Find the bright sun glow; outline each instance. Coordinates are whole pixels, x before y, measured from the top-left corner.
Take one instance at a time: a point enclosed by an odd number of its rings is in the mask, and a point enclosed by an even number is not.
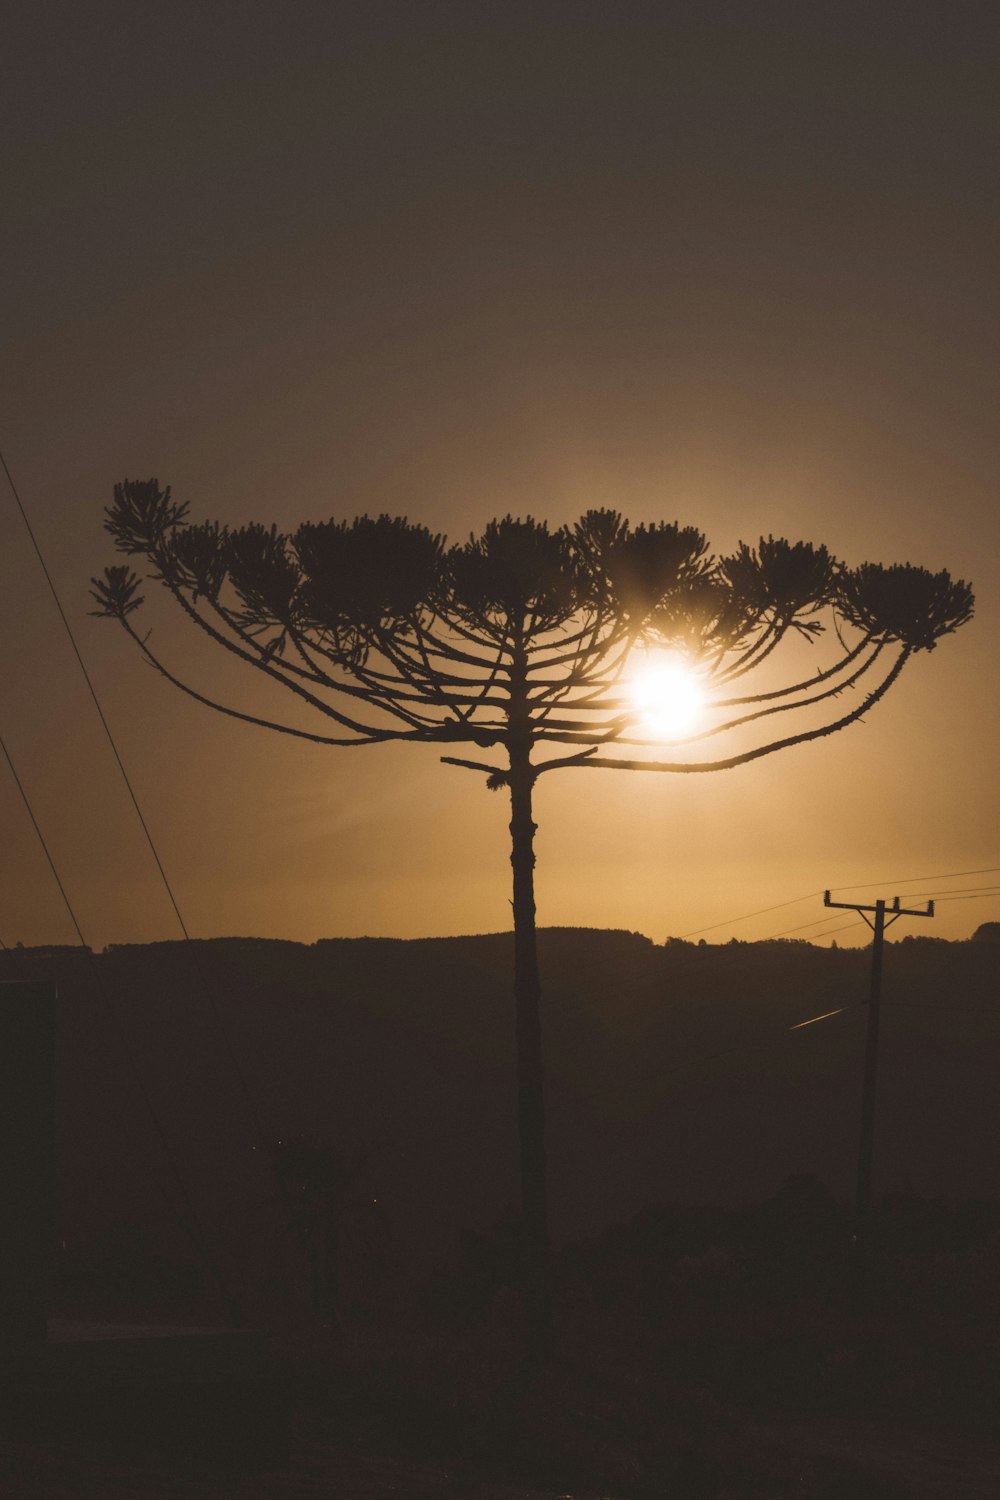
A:
[[[677,657],[664,654],[648,658],[637,670],[631,681],[630,693],[643,729],[654,739],[669,739],[680,738],[696,729],[704,713],[705,695],[697,675]]]

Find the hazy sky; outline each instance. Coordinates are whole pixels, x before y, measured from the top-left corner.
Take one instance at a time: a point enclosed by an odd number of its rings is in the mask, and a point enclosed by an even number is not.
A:
[[[659,940],[831,886],[885,880],[858,897],[995,885],[997,877],[910,879],[1000,866],[997,806],[998,499],[998,7],[989,3],[481,3],[15,3],[4,22],[1,440],[193,933],[288,936],[473,933],[509,926],[506,803],[426,748],[317,749],[237,725],[184,700],[148,670],[113,625],[88,618],[87,578],[112,557],[100,523],[115,480],[156,475],[201,518],[295,522],[388,509],[460,537],[507,510],[565,521],[594,505],[700,525],[720,550],[769,532],[824,541],[845,560],[911,561],[973,581],[976,620],[914,663],[864,725],[720,777],[679,778],[567,772],[545,778],[538,793],[538,920],[639,929]],[[0,725],[92,944],[178,935],[10,496],[0,493]],[[0,940],[73,941],[71,929],[9,774],[0,763]],[[953,900],[907,931],[960,937],[1000,913],[997,898]],[[191,675],[251,711],[262,704],[259,681],[198,654]],[[716,934],[761,937],[824,916],[817,899]],[[152,618],[163,653],[179,664],[192,646],[167,613]]]

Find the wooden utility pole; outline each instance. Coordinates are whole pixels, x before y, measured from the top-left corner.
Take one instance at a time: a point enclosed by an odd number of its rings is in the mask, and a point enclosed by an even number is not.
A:
[[[934,917],[934,904],[931,900],[923,910],[902,908],[899,896],[895,896],[890,904],[881,898],[871,905],[831,901],[830,890],[824,892],[824,906],[852,910],[860,914],[873,930],[873,938],[859,1152],[856,1178],[854,1243],[859,1271],[862,1277],[869,1248],[873,1198],[872,1192],[876,1093],[884,929],[901,916]]]

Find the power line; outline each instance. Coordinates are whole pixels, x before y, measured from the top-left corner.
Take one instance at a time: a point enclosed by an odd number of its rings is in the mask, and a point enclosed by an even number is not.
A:
[[[160,1183],[160,1191],[168,1208],[189,1237],[197,1253],[209,1270],[231,1311],[237,1312],[236,1301],[207,1245],[207,1239],[198,1212],[188,1191],[159,1114],[143,1081],[132,1051],[106,988],[99,965],[93,967],[106,1020],[110,1025],[132,1074],[133,1085],[144,1107],[166,1157],[189,1218],[185,1218]],[[96,958],[86,941],[81,927],[44,835],[5,742],[0,735],[0,746],[42,849],[82,949],[92,960]]]
[[[875,886],[899,886],[919,882],[969,877],[986,873],[1000,873],[1000,866],[982,869],[898,878],[884,881],[859,882],[838,887],[830,887],[831,891],[842,891],[871,888]],[[816,890],[779,903],[706,926],[681,935],[683,940],[754,918],[823,895],[823,890]]]
[[[938,905],[941,902],[957,900],[971,900],[1000,895],[1000,887],[992,890],[984,890],[976,894],[964,895],[946,895],[938,898]]]
[[[1000,884],[993,882],[988,884],[971,887],[960,887],[957,891],[953,888],[946,888],[940,891],[922,892],[906,892],[907,897],[922,897],[926,895],[952,898],[958,894],[969,893],[986,893],[1000,889]]]
[[[858,926],[860,922],[849,921],[842,924],[841,925],[817,935],[817,936],[824,937],[832,936],[841,931]]]
[[[81,653],[35,534],[4,456],[0,451],[0,460],[35,553],[108,741],[178,921],[185,938],[189,938],[189,934],[135,793]]]
[[[814,891],[798,897],[761,909],[697,929],[681,935],[683,940],[725,927],[796,904],[822,895],[822,891]]]
[[[772,934],[767,937],[756,939],[755,942],[768,942],[808,928],[823,926],[832,921],[837,921],[841,919],[828,917],[826,918],[818,918],[791,928],[785,929],[778,933]],[[824,932],[816,932],[815,937],[823,937],[831,934]],[[849,923],[848,925],[852,926],[857,924]],[[842,930],[838,928],[833,930]]]
[[[810,1018],[804,1021],[794,1024],[787,1029],[790,1031],[795,1031],[800,1030],[824,1020],[832,1018],[838,1015],[845,1014],[848,1010],[854,1008],[845,1006]]]
[[[964,887],[955,889],[911,891],[905,893],[907,899],[925,899],[929,898],[948,899],[960,899],[963,895],[978,894],[995,894],[1000,888],[995,883],[987,886]]]
[[[25,808],[30,819],[81,946],[86,949],[87,945],[73,907],[60,877],[48,845],[2,736],[0,736],[0,745]]]
[[[51,575],[4,455],[0,450],[0,462],[83,677],[164,887],[184,938],[193,968],[211,1009],[219,1037],[246,1103],[258,1138],[264,1138],[260,1111],[243,1070],[234,1052],[220,1014],[214,992],[207,983],[196,959],[190,934],[114,738]]]
[[[896,886],[908,884],[918,881],[922,882],[946,879],[969,877],[986,873],[1000,873],[1000,867],[988,867],[983,869],[950,872],[890,879],[882,881],[858,882],[831,888],[831,891],[840,891],[871,888],[877,886]]]

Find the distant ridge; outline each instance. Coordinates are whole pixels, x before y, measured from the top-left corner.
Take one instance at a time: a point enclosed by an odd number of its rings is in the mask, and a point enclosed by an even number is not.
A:
[[[135,1072],[152,1098],[199,1207],[234,1263],[266,1253],[281,1231],[268,1151],[277,1137],[309,1136],[357,1166],[356,1195],[377,1205],[397,1250],[417,1270],[453,1253],[462,1228],[487,1229],[517,1200],[511,933],[444,938],[326,938],[309,945],[281,939],[232,937],[112,946],[99,955],[63,946],[0,952],[0,979],[51,977],[59,989],[59,1112],[61,1236],[69,1242],[99,1240],[121,1221],[183,1259],[189,1248],[168,1221],[157,1185],[167,1179],[163,1150],[136,1100]],[[791,1174],[814,1173],[843,1199],[850,1194],[856,1153],[869,955],[864,949],[825,949],[795,941],[656,944],[637,932],[565,927],[540,931],[554,1229],[558,1242],[591,1234],[658,1201],[736,1203],[765,1199]],[[950,1198],[1000,1197],[1000,943],[909,938],[886,946],[876,1187]],[[266,1136],[258,1135],[232,1073],[233,1052],[260,1106]],[[127,1043],[123,1050],[104,1012],[107,994]],[[789,1028],[835,1010],[841,1013],[798,1032]]]
[[[299,940],[232,935],[192,938],[191,942],[200,946],[215,945],[249,944],[289,949],[315,949],[334,944],[459,944],[471,942],[496,942],[513,940],[513,933],[509,930],[495,932],[413,937],[400,937],[381,935],[366,935],[322,937],[309,942]],[[624,938],[652,947],[658,946],[645,934],[626,929],[609,929],[580,926],[554,926],[537,929],[541,938],[563,935],[584,938],[590,936]],[[185,939],[162,939],[144,943],[110,943],[102,951],[108,953],[138,950],[169,949],[184,945]],[[59,948],[46,947],[22,952],[73,952],[79,949],[67,946]]]

